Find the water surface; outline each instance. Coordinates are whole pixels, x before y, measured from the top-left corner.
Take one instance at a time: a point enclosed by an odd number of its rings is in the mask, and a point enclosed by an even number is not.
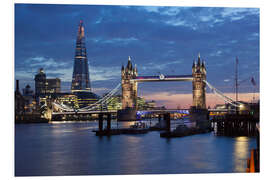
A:
[[[15,124],[15,174],[16,176],[85,175],[105,175],[128,174],[168,174],[191,173],[206,173],[245,172],[246,166],[246,160],[250,153],[251,148],[256,148],[256,141],[254,138],[240,137],[235,138],[225,137],[218,137],[211,133],[190,136],[179,138],[175,138],[167,139],[159,137],[159,132],[150,132],[146,134],[136,135],[120,135],[108,137],[98,137],[91,131],[98,126],[98,122],[77,122],[45,124]],[[117,124],[113,122],[113,128]],[[117,125],[121,126],[121,123]]]

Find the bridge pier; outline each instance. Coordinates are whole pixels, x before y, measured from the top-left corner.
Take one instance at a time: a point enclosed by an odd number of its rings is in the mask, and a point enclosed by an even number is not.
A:
[[[211,123],[209,117],[209,113],[207,109],[200,109],[193,107],[190,110],[190,121],[194,123],[196,128],[203,129],[210,129],[211,127]]]
[[[166,131],[169,132],[170,132],[171,128],[170,117],[170,113],[166,113],[165,115],[164,113],[164,119],[166,123]]]
[[[111,114],[107,114],[107,131],[109,132],[111,129]]]
[[[165,132],[170,132],[171,126],[171,122],[170,113],[163,113],[158,115],[158,120],[159,128],[165,130],[167,131]]]
[[[137,110],[133,108],[125,108],[127,109],[118,110],[117,113],[117,121],[133,121],[137,120]]]
[[[98,115],[99,119],[99,131],[102,132],[103,130],[103,114],[101,113]]]
[[[159,114],[159,124],[161,129],[166,129],[166,128],[167,124],[166,126],[165,114]]]

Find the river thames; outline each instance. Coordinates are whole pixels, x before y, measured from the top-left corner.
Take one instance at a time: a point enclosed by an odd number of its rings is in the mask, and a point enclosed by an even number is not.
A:
[[[98,121],[89,121],[87,122],[68,122],[41,124],[15,124],[15,176],[46,176],[69,175],[113,175],[136,174],[170,174],[193,173],[220,173],[245,172],[247,159],[252,148],[256,148],[256,139],[245,137],[229,137],[215,136],[214,133],[209,133],[170,139],[160,138],[158,130],[146,134],[134,135],[119,135],[108,137],[97,137],[92,130],[98,127]],[[113,127],[117,123],[113,120]],[[121,126],[121,123],[117,125]]]

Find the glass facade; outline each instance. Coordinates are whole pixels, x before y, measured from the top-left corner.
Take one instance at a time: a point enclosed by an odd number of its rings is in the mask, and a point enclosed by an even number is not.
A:
[[[80,21],[77,38],[76,45],[75,55],[74,62],[73,72],[71,90],[72,92],[85,91],[91,91],[91,89],[89,77],[88,60],[87,57],[85,43],[85,39],[83,23],[84,22]]]

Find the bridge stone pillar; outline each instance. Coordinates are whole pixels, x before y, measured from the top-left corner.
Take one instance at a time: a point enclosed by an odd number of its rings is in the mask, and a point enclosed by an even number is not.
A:
[[[169,132],[170,132],[171,127],[170,118],[170,113],[166,113],[165,115],[164,113],[164,119],[166,123],[166,131]]]
[[[121,74],[122,82],[121,80],[122,86],[122,109],[137,109],[137,82],[131,81],[131,79],[136,78],[138,74],[137,71],[136,64],[134,68],[133,67],[131,62],[131,58],[129,57],[127,65],[125,69],[122,65]]]
[[[111,129],[111,114],[109,114],[111,113],[107,114],[107,131],[110,131]]]
[[[122,110],[118,110],[117,115],[117,119],[120,121],[125,121],[136,120],[137,118],[136,114],[137,108],[137,82],[131,80],[135,78],[136,78],[138,74],[136,66],[136,64],[134,68],[133,67],[131,62],[131,58],[129,57],[127,66],[126,67],[122,66],[121,72],[121,76],[122,80],[121,79],[122,91]]]
[[[206,83],[203,81],[206,80],[206,72],[205,63],[200,61],[200,54],[198,57],[198,63],[194,62],[192,68],[192,73],[193,79],[192,83],[193,89],[193,104],[192,106],[197,109],[206,109],[206,97],[205,99]]]
[[[196,127],[203,129],[209,129],[211,125],[208,116],[208,111],[206,107],[206,83],[203,81],[206,80],[206,73],[205,62],[201,63],[200,56],[199,54],[198,59],[198,61],[193,63],[192,70],[193,82],[192,80],[193,92],[193,104],[190,110],[190,120],[196,124]]]
[[[103,115],[101,112],[99,115],[98,113],[99,123],[99,132],[102,132],[103,130]]]

